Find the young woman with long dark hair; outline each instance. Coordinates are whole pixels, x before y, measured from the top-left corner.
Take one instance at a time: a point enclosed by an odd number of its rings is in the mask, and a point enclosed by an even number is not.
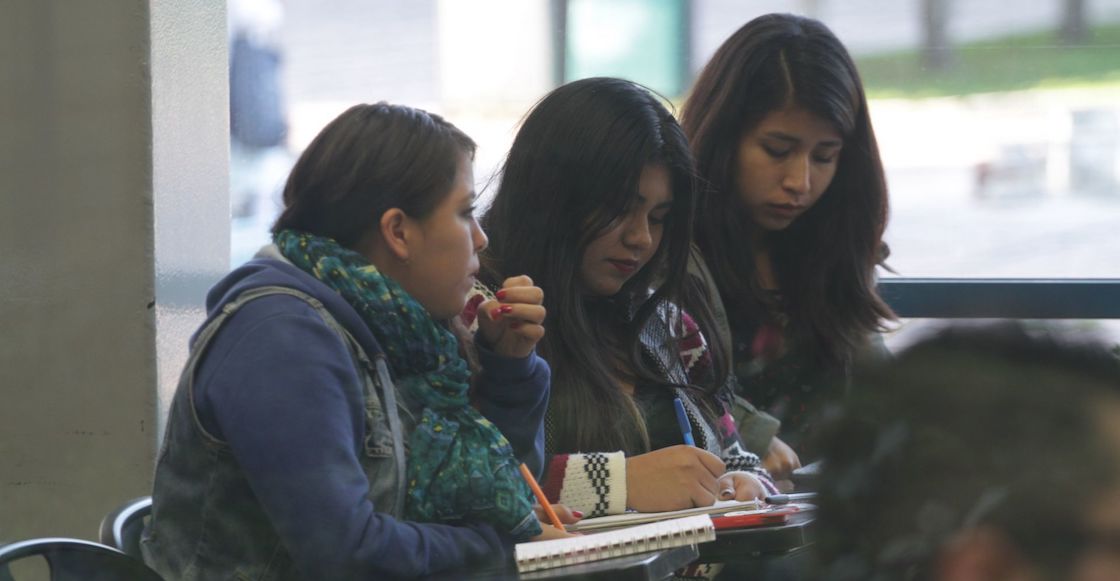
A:
[[[888,255],[882,239],[888,212],[887,187],[860,77],[847,51],[831,31],[819,21],[787,14],[769,14],[750,21],[723,43],[699,76],[682,110],[682,125],[690,141],[703,187],[696,225],[693,271],[713,281],[722,301],[716,303],[717,317],[730,337],[736,375],[748,400],[782,421],[781,437],[802,453],[804,436],[814,425],[815,412],[822,403],[842,397],[850,366],[894,314],[876,292],[876,269]],[[778,474],[798,465],[799,458],[786,449]]]
[[[744,449],[729,411],[731,393],[724,355],[698,332],[712,319],[707,303],[686,277],[696,185],[688,147],[679,125],[661,103],[645,89],[622,79],[594,78],[572,82],[549,93],[525,118],[504,166],[499,190],[481,221],[492,242],[482,254],[481,281],[495,286],[512,273],[525,273],[543,290],[547,332],[538,349],[553,370],[552,392],[546,423],[546,447],[551,456],[543,487],[552,498],[591,514],[620,512],[628,508],[650,511],[709,505],[717,499],[752,498],[764,493],[769,482],[755,456]],[[683,406],[697,445],[686,446],[674,410],[676,400]]]

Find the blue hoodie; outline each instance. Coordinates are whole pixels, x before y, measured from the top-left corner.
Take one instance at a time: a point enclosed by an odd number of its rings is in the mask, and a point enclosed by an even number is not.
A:
[[[276,294],[246,303],[223,324],[198,366],[194,384],[194,408],[203,429],[227,444],[295,567],[307,578],[331,579],[412,576],[454,570],[499,559],[509,562],[511,539],[483,523],[452,525],[405,522],[380,512],[367,496],[371,485],[359,461],[365,438],[365,410],[361,395],[351,387],[360,383],[344,342],[304,300]],[[543,420],[548,398],[549,368],[535,353],[524,359],[504,358],[479,346],[482,372],[475,385],[476,405],[508,438],[516,455],[539,475],[543,464]],[[230,273],[207,296],[208,320],[246,289],[279,285],[315,296],[371,357],[382,350],[358,314],[339,294],[286,261],[260,257]],[[159,493],[157,469],[156,513],[158,517]]]

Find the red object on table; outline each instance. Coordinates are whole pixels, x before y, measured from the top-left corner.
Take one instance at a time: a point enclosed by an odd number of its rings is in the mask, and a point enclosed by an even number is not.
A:
[[[733,512],[711,517],[716,530],[723,530],[784,524],[788,522],[790,515],[798,512],[799,508],[790,506],[757,511]]]

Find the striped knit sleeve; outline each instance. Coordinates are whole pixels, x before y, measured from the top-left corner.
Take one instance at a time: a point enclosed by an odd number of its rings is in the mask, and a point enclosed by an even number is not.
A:
[[[727,472],[742,471],[754,474],[764,486],[770,494],[774,494],[778,491],[770,475],[762,466],[759,456],[745,449],[731,414],[725,410],[723,414],[717,421],[716,430],[721,438],[721,458],[725,464]]]
[[[608,453],[592,453],[560,454],[552,456],[547,466],[542,484],[542,488],[550,502],[557,502],[584,513],[587,518],[626,512],[626,462],[623,452]]]

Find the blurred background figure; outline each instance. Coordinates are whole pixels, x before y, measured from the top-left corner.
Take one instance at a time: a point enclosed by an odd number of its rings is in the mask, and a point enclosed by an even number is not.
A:
[[[289,125],[285,94],[282,81],[283,51],[280,40],[285,11],[279,0],[230,0],[228,7],[230,68],[230,143],[231,266],[236,266],[250,257],[260,247],[268,243],[268,228],[279,212],[280,204],[279,195],[288,171],[294,160],[288,145]]]
[[[835,416],[822,438],[824,463],[820,485],[820,558],[822,579],[1120,579],[1120,358],[1099,344],[1049,333],[1031,333],[1014,323],[974,327],[950,327],[918,343],[886,366],[857,375],[853,404]]]

